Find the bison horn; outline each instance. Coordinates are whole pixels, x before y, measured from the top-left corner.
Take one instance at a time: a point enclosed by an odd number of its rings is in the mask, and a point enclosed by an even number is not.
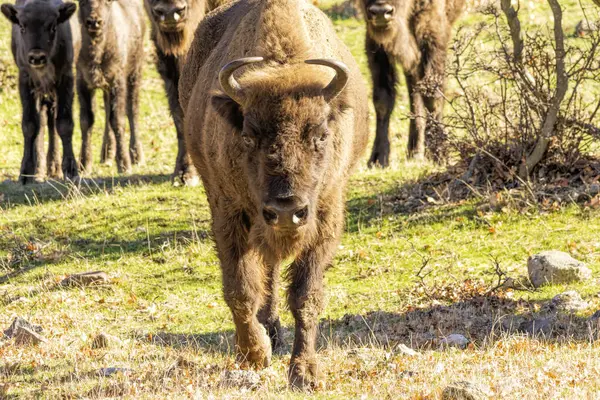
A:
[[[246,65],[258,62],[263,61],[263,57],[248,57],[246,58],[237,59],[226,64],[221,70],[219,74],[219,79],[221,87],[226,94],[239,104],[244,104],[244,94],[243,89],[233,75],[236,70]]]
[[[349,79],[349,69],[345,64],[339,61],[328,59],[311,59],[304,62],[308,64],[320,65],[332,68],[336,71],[336,75],[328,85],[328,86],[324,88],[322,93],[326,101],[330,101],[337,97],[340,94],[347,84]]]

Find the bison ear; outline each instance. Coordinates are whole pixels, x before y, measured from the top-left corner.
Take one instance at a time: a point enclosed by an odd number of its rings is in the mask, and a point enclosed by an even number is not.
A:
[[[233,127],[242,132],[244,117],[240,105],[236,102],[230,97],[224,94],[216,94],[212,96],[211,101],[213,107],[221,117],[228,121]]]
[[[57,18],[57,23],[60,24],[68,20],[75,12],[77,7],[75,3],[67,2],[68,3],[61,4],[58,9],[59,13],[58,20]]]
[[[19,24],[19,21],[17,17],[17,9],[11,4],[1,4],[0,9],[7,19],[13,23],[14,24]]]

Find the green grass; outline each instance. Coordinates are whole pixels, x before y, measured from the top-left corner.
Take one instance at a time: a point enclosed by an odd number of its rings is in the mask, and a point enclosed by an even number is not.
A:
[[[400,198],[413,183],[435,171],[435,167],[405,162],[404,153],[407,125],[401,103],[392,121],[394,160],[389,170],[368,170],[365,161],[352,179],[347,205],[347,226],[334,265],[326,274],[328,303],[324,312],[319,355],[329,384],[315,398],[437,398],[445,385],[455,380],[471,380],[489,386],[498,398],[593,398],[600,393],[597,337],[582,328],[584,319],[600,307],[597,295],[600,269],[600,213],[574,204],[555,212],[507,206],[503,211],[491,211],[487,199],[428,206],[410,213],[403,213]],[[175,130],[168,113],[161,82],[148,56],[142,93],[140,125],[148,162],[135,168],[132,180],[117,176],[115,168],[98,165],[103,121],[100,98],[94,145],[96,160],[94,176],[103,178],[92,187],[79,189],[59,182],[22,187],[13,182],[17,178],[21,155],[20,106],[14,85],[0,87],[0,182],[0,253],[0,328],[7,328],[16,314],[42,326],[48,342],[37,347],[19,347],[0,338],[0,384],[8,385],[8,398],[187,398],[194,397],[263,398],[304,397],[287,391],[285,378],[290,352],[275,356],[272,368],[260,372],[261,385],[254,391],[219,387],[221,372],[234,367],[233,326],[228,308],[222,300],[220,270],[210,237],[210,216],[203,189],[173,187],[169,181],[176,150]],[[430,287],[462,287],[465,278],[491,285],[492,257],[512,276],[526,274],[527,256],[548,249],[566,250],[587,264],[595,272],[593,281],[568,286],[550,286],[535,292],[510,292],[501,296],[506,306],[488,309],[500,318],[503,311],[526,319],[545,314],[538,308],[555,295],[568,289],[578,290],[591,305],[568,321],[580,331],[547,340],[528,339],[517,335],[486,336],[470,320],[450,318],[477,307],[464,298],[453,302],[429,299],[421,294],[416,274],[426,257],[430,259],[426,281]],[[449,306],[450,313],[430,329],[437,337],[458,332],[473,338],[474,346],[462,352],[417,347],[422,355],[412,359],[395,350],[395,342],[411,343],[402,330],[417,308],[437,314],[440,306]],[[355,55],[368,79],[363,45],[364,27],[361,20],[335,20],[336,29]],[[109,284],[94,288],[65,288],[56,284],[68,274],[102,269],[112,277]],[[0,61],[12,75],[15,71],[9,51],[9,27],[4,19],[0,25]],[[100,350],[91,349],[92,337],[100,331],[119,337],[122,342]],[[575,0],[565,2],[565,29],[571,31],[581,16]],[[131,367],[132,375],[101,378],[95,372],[104,367]],[[292,337],[292,318],[284,307],[282,315],[288,346]],[[548,10],[538,2],[531,2],[541,24],[548,19]],[[485,17],[467,14],[463,20],[470,25]],[[80,133],[77,127],[74,143],[79,154]],[[421,325],[427,330],[430,316],[422,315]],[[194,364],[185,366],[177,362],[180,357]]]

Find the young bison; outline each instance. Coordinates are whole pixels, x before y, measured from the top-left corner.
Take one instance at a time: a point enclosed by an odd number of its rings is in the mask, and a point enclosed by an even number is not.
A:
[[[78,14],[82,30],[82,49],[78,63],[77,87],[80,104],[80,122],[82,133],[81,165],[84,171],[90,174],[92,165],[91,135],[94,122],[93,99],[94,89],[102,89],[104,93],[105,110],[110,128],[106,130],[103,154],[110,156],[112,146],[109,132],[113,132],[116,143],[116,156],[117,166],[120,173],[131,173],[131,164],[142,163],[143,153],[136,126],[138,111],[140,80],[144,58],[143,41],[145,30],[145,25],[141,1],[81,0]],[[126,142],[124,120],[126,114],[129,121],[130,133],[129,147]]]
[[[373,82],[373,98],[377,119],[375,140],[369,164],[385,167],[389,164],[390,145],[389,136],[389,121],[395,104],[397,76],[396,63],[400,64],[404,72],[410,99],[411,112],[414,116],[410,122],[408,149],[408,157],[422,159],[425,155],[425,144],[428,118],[441,122],[443,107],[442,93],[444,88],[446,54],[453,24],[463,8],[464,0],[401,1],[397,0],[361,0],[363,11],[367,24],[366,49]]]
[[[195,186],[198,182],[198,174],[187,152],[183,135],[183,112],[179,103],[178,85],[180,76],[180,71],[187,54],[194,33],[198,25],[205,14],[206,0],[145,0],[145,8],[151,23],[151,37],[156,49],[157,59],[157,68],[164,82],[170,109],[177,133],[178,145],[178,151],[174,174],[174,178],[189,186]]]
[[[366,88],[356,63],[347,49],[337,37],[329,19],[315,7],[300,0],[241,0],[208,14],[198,27],[180,82],[180,99],[185,115],[185,135],[191,157],[202,177],[212,214],[212,227],[222,271],[224,297],[232,312],[236,330],[236,346],[239,357],[251,364],[264,367],[270,363],[271,348],[280,341],[277,302],[279,267],[284,260],[294,257],[287,275],[290,279],[288,303],[295,320],[295,336],[289,374],[290,386],[310,389],[319,383],[316,348],[318,317],[323,308],[323,273],[332,261],[344,225],[345,191],[349,175],[365,148],[368,131],[368,111]]]
[[[2,4],[1,11],[13,25],[11,45],[13,57],[19,69],[19,89],[22,106],[22,129],[24,137],[24,151],[19,180],[24,184],[31,180],[42,181],[46,174],[46,157],[44,153],[44,130],[47,123],[49,135],[48,166],[48,175],[52,177],[60,177],[61,171],[57,141],[57,131],[63,146],[62,173],[65,178],[74,178],[79,174],[72,146],[73,122],[72,109],[74,85],[73,67],[79,51],[80,39],[76,20],[71,24],[67,22],[76,10],[75,3],[63,3],[59,0],[18,0],[16,5]]]

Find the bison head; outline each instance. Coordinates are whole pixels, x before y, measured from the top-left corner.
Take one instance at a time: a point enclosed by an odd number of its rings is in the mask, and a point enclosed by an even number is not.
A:
[[[51,2],[41,1],[32,1],[21,7],[10,4],[3,4],[0,8],[5,17],[10,20],[13,24],[18,25],[21,38],[18,42],[18,50],[31,68],[42,69],[48,65],[49,59],[57,42],[56,37],[57,29],[59,25],[65,22],[72,16],[76,9],[75,3],[66,3],[55,6]]]
[[[103,37],[104,27],[105,23],[108,21],[113,0],[79,0],[79,20],[84,30],[91,38],[96,39]]]
[[[331,60],[309,60],[302,64],[285,67],[267,67],[244,74],[239,81],[232,74],[239,68],[250,63],[260,62],[263,58],[246,58],[231,62],[222,69],[219,76],[223,93],[212,96],[212,105],[222,117],[226,119],[236,133],[232,140],[236,141],[243,167],[246,172],[258,218],[277,235],[296,235],[306,227],[315,227],[317,205],[328,162],[333,156],[341,138],[333,133],[336,128],[336,116],[345,109],[340,94],[348,82],[349,74],[347,67],[340,62]],[[325,65],[335,71],[335,77],[331,80],[315,73],[315,68],[305,64]]]
[[[149,16],[162,32],[180,32],[184,30],[186,21],[188,17],[188,5],[187,0],[145,0]]]
[[[379,41],[390,40],[395,34],[395,27],[394,20],[396,16],[397,7],[393,0],[361,0],[363,8],[363,13],[367,22],[367,28],[369,32],[374,39]]]

